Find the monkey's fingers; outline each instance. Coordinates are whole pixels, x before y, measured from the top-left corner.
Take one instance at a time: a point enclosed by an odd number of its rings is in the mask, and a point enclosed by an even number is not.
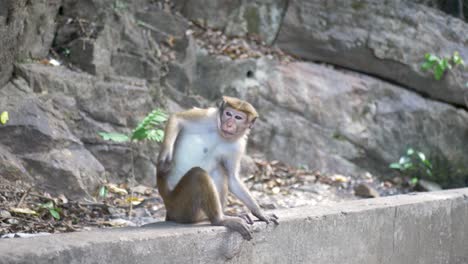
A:
[[[241,217],[241,218],[245,220],[248,224],[252,225],[254,222],[250,216],[249,214],[243,214],[239,216]]]
[[[277,225],[279,225],[279,223],[278,218],[279,220],[278,216],[277,216],[274,214],[272,214],[270,220]]]
[[[277,225],[279,225],[278,217],[274,214],[270,214],[272,215],[263,216],[259,217],[260,220],[266,222],[268,224],[270,224],[272,222],[276,224]]]
[[[253,238],[252,235],[251,231],[247,228],[245,226],[245,230],[244,228],[240,230],[237,231],[242,235],[242,236],[244,239],[249,241]]]
[[[158,161],[157,167],[158,171],[163,172],[161,173],[165,173],[169,171],[171,166],[170,162],[168,162],[160,161],[159,163]]]
[[[224,225],[232,230],[233,230],[241,234],[242,237],[247,240],[251,240],[252,239],[252,235],[251,232],[246,224],[243,223],[241,219],[229,218],[223,221],[223,225]]]

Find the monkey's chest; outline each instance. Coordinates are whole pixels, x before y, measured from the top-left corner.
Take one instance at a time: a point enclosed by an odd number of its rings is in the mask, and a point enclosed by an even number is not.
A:
[[[180,142],[178,142],[177,150],[179,150],[177,161],[189,164],[193,164],[199,166],[203,165],[204,162],[209,162],[221,154],[222,154],[222,144],[219,143],[218,135],[215,133],[210,133],[206,135],[188,134],[183,137]]]
[[[190,133],[184,134],[178,139],[176,149],[174,160],[174,170],[172,174],[174,183],[178,182],[183,175],[189,170],[194,167],[201,167],[209,173],[219,173],[221,163],[224,157],[228,156],[233,151],[231,146],[223,141],[217,132],[212,133],[196,134],[197,133],[189,134]]]

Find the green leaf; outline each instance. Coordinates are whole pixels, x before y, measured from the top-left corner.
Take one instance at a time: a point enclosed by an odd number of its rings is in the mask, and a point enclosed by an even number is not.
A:
[[[430,161],[426,159],[426,160],[423,161],[424,165],[430,169],[432,169],[432,165]]]
[[[402,156],[399,161],[399,164],[405,164],[409,162],[410,162],[410,158],[407,156]]]
[[[41,205],[42,208],[45,208],[50,210],[54,208],[54,205],[52,201],[50,201],[46,203]]]
[[[440,80],[442,77],[445,71],[445,68],[441,65],[443,64],[440,63],[436,64],[436,65],[434,69],[434,76],[436,80]]]
[[[421,69],[426,70],[426,71],[430,69],[434,66],[435,62],[431,62],[427,61],[425,62],[421,65]]]
[[[426,61],[431,62],[438,62],[441,60],[438,57],[432,54],[427,53],[425,56]]]
[[[148,139],[153,141],[157,141],[158,136],[156,132],[156,130],[152,129],[153,130],[149,130],[147,133],[147,137]]]
[[[417,152],[417,154],[420,160],[424,162],[426,159],[425,154],[421,152]]]
[[[166,115],[162,115],[158,114],[159,115],[155,115],[152,119],[152,121],[156,122],[158,124],[163,122],[167,120],[167,116]]]
[[[412,185],[416,185],[418,182],[418,178],[414,177],[412,178],[411,178],[410,182]]]
[[[403,170],[407,170],[413,167],[413,163],[409,162],[402,164],[403,166]]]
[[[441,63],[443,70],[444,68],[444,71],[448,69],[451,69],[452,67],[448,60],[447,59],[443,59],[442,61],[441,59]]]
[[[9,115],[7,111],[5,111],[1,113],[0,116],[0,123],[4,125],[5,124],[7,123],[9,119]]]
[[[99,191],[99,196],[103,198],[106,198],[108,194],[108,190],[106,186],[102,186]]]
[[[464,61],[463,60],[460,56],[458,52],[459,51],[455,51],[452,57],[452,60],[455,65],[464,65]]]
[[[49,209],[50,214],[57,220],[60,220],[60,214],[54,209]]]
[[[391,163],[389,167],[393,169],[401,169],[401,165],[398,163]]]
[[[133,131],[131,139],[134,140],[142,140],[146,139],[147,135],[147,130],[145,128],[141,128],[137,130],[135,130]]]
[[[412,148],[408,148],[407,151],[407,155],[410,156],[414,154],[414,149]]]
[[[157,130],[156,131],[158,137],[157,141],[159,142],[163,142],[162,141],[164,137],[164,130],[159,129]]]
[[[116,142],[125,142],[129,141],[129,137],[127,135],[119,133],[115,133],[99,132],[98,134],[105,140],[110,140]]]
[[[144,118],[137,126],[132,132],[131,139],[134,140],[142,140],[147,139],[155,141],[161,141],[160,134],[159,132],[154,131],[154,128],[160,125],[165,121],[166,121],[168,116],[160,109],[155,109]]]

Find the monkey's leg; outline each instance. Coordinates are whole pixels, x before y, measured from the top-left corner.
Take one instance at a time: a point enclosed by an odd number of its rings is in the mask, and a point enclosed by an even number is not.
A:
[[[206,171],[198,167],[194,167],[186,173],[168,197],[171,202],[167,206],[167,220],[184,223],[191,223],[200,221],[207,217],[213,225],[221,225],[231,229],[240,233],[245,239],[250,240],[252,236],[247,226],[241,218],[228,216],[224,215],[219,195],[217,190],[211,178]]]

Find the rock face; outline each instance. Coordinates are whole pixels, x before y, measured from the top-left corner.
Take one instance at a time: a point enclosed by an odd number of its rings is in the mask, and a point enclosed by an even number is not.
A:
[[[452,56],[453,52],[458,51],[463,58],[468,58],[468,26],[464,21],[445,15],[423,5],[416,4],[409,1],[388,1],[384,2],[376,0],[354,1],[315,1],[299,0],[290,2],[276,44],[284,50],[307,60],[326,62],[378,76],[417,91],[435,99],[463,106],[468,100],[465,84],[468,77],[468,72],[460,68],[447,72],[441,81],[435,81],[431,73],[424,72],[419,68],[424,61],[424,54],[429,53],[443,57]]]
[[[21,162],[16,161],[9,155],[2,155],[12,168],[22,174],[9,176],[16,177],[20,180],[32,181],[32,183],[41,188],[46,189],[55,194],[64,193],[73,198],[82,197],[93,192],[103,175],[104,170],[102,166],[70,131],[64,120],[62,112],[56,110],[53,103],[45,98],[40,98],[26,92],[28,88],[24,81],[16,80],[14,84],[8,85],[1,90],[0,104],[4,110],[9,112],[11,119],[6,125],[0,126],[0,144],[7,147],[11,153],[21,160]]]
[[[4,85],[9,79],[13,70],[13,63],[15,59],[23,60],[30,58],[41,58],[47,55],[55,34],[55,15],[57,14],[61,0],[43,0],[37,1],[15,0],[5,0],[0,3],[0,47],[2,47],[0,51],[0,87]]]
[[[223,30],[227,36],[234,36],[257,35],[269,44],[273,44],[281,25],[282,19],[287,7],[287,0],[258,0],[254,1],[240,0],[237,1],[227,0],[220,1],[214,0],[194,1],[182,0],[175,0],[176,9],[189,19],[204,26]]]
[[[155,185],[157,144],[142,144],[135,146],[106,142],[96,134],[102,131],[127,133],[152,109],[162,106],[170,112],[194,106],[211,106],[224,94],[244,98],[257,107],[261,116],[252,132],[248,151],[295,165],[304,165],[324,172],[344,174],[358,177],[368,172],[381,176],[389,174],[388,164],[397,160],[409,146],[424,152],[429,157],[436,157],[458,170],[461,164],[468,164],[468,135],[468,115],[465,108],[457,107],[464,104],[463,80],[467,79],[466,72],[458,68],[449,71],[439,83],[430,75],[419,70],[425,52],[445,56],[457,51],[468,61],[466,22],[445,16],[441,12],[407,1],[372,1],[346,2],[265,0],[249,1],[194,1],[176,0],[173,7],[158,1],[138,1],[88,0],[8,1],[0,2],[0,111],[9,111],[10,121],[5,125],[0,125],[0,179],[10,181],[25,181],[55,193],[64,192],[67,196],[80,198],[91,195],[106,179],[113,182],[127,181],[134,170],[135,180],[148,185]],[[281,63],[264,58],[233,59],[213,55],[199,47],[191,34],[189,19],[203,26],[215,27],[232,36],[257,35],[269,44],[275,44],[298,57],[327,62],[381,77],[389,82],[362,74],[307,62]],[[48,55],[51,46],[54,51],[49,55],[62,61],[65,65],[54,67],[39,62]]]
[[[210,94],[215,86],[222,93],[242,97],[252,102],[259,109],[260,119],[251,135],[251,142],[255,149],[265,154],[271,159],[279,159],[295,165],[308,165],[326,172],[359,175],[366,170],[383,175],[390,173],[388,164],[395,162],[410,145],[428,154],[467,164],[468,160],[465,154],[468,150],[463,142],[467,142],[468,116],[467,112],[444,103],[436,102],[386,82],[360,74],[335,70],[331,68],[310,63],[298,62],[280,66],[267,60],[255,61],[251,60],[241,61],[226,67],[226,60],[220,59],[217,63],[215,60],[199,59],[203,64],[204,73],[196,83],[195,90],[206,97],[217,96]],[[244,74],[248,71],[254,71],[254,77],[250,78]],[[447,127],[457,127],[457,129],[447,129]]]

